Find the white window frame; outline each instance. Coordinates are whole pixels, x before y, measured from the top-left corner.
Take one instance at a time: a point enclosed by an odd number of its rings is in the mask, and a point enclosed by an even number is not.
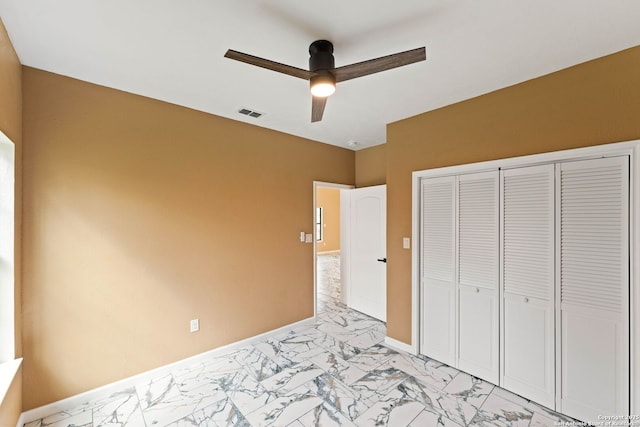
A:
[[[0,195],[1,199],[0,204],[0,343],[0,363],[11,361],[15,359],[15,303],[14,254],[15,194],[15,145],[5,134],[0,131]]]

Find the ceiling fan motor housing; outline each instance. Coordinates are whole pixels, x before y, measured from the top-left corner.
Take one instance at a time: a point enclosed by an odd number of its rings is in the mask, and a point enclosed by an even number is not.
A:
[[[317,40],[310,45],[309,50],[310,57],[309,60],[309,70],[313,72],[324,70],[333,70],[335,67],[333,52],[333,47],[332,43],[326,40]]]
[[[309,60],[309,69],[313,74],[310,79],[310,86],[312,94],[315,96],[325,97],[331,95],[335,89],[335,77],[332,71],[335,67],[333,53],[333,46],[331,42],[324,40],[317,40],[310,45],[309,50],[310,57]]]

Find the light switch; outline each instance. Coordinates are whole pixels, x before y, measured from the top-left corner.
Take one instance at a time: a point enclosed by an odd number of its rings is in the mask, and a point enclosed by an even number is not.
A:
[[[309,234],[306,234],[306,238],[305,242],[308,243],[312,243],[313,241],[313,236],[310,232]]]
[[[408,237],[404,237],[403,240],[403,249],[410,249],[410,238]]]
[[[300,232],[300,242],[303,242],[304,244],[305,240],[305,232],[303,231],[304,232]]]

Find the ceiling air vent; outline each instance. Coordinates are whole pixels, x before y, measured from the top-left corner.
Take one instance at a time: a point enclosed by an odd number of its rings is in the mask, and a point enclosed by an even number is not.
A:
[[[262,113],[245,108],[243,108],[238,111],[241,114],[249,116],[254,118],[258,118],[264,114]]]

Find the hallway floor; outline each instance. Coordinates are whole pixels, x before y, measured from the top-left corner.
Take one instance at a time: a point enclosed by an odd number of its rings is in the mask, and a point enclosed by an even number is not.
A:
[[[242,426],[394,426],[547,426],[570,425],[571,420],[504,390],[434,360],[395,351],[383,345],[386,329],[384,323],[348,308],[339,302],[339,258],[334,255],[318,257],[319,290],[317,321],[225,353],[220,353],[193,365],[96,399],[78,407],[27,423],[26,427],[68,427],[129,426],[133,427]]]

